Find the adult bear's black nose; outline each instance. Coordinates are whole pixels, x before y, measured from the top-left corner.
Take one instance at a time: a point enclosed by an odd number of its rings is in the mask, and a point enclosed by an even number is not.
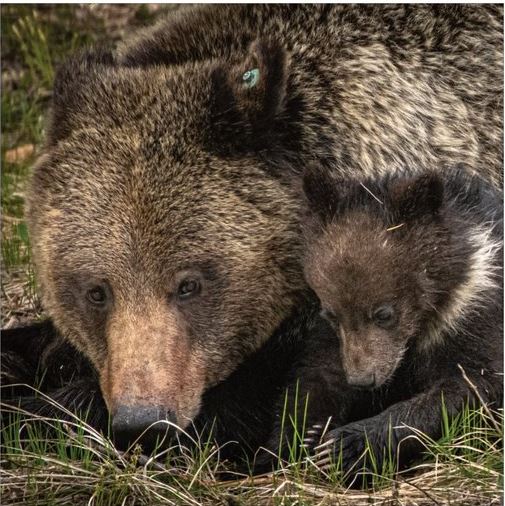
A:
[[[172,412],[160,407],[120,405],[113,414],[112,425],[113,436],[115,444],[121,449],[125,449],[136,442],[140,443],[145,451],[149,452],[161,444],[166,443],[173,431],[173,426],[167,422],[175,423],[175,417]]]

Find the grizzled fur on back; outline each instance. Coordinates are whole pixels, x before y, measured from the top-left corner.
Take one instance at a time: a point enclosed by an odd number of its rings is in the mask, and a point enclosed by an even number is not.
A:
[[[315,458],[323,466],[331,463],[342,447],[344,467],[348,471],[363,453],[367,437],[380,463],[391,437],[393,452],[400,451],[400,462],[404,463],[421,449],[416,440],[403,441],[397,451],[397,444],[416,429],[435,439],[439,437],[442,423],[441,401],[445,403],[449,416],[455,416],[466,401],[477,402],[483,399],[494,408],[500,407],[503,399],[503,205],[501,194],[487,182],[460,169],[440,174],[404,170],[379,178],[341,180],[315,168],[306,173],[304,185],[311,213],[306,224],[307,253],[305,263],[307,281],[320,298],[323,316],[335,331],[321,329],[310,337],[316,352],[298,370],[303,391],[309,394],[309,418],[320,428],[332,417],[331,430],[324,436]],[[462,369],[479,392],[480,399],[462,376]]]
[[[463,163],[501,185],[502,177],[503,139],[503,10],[501,6],[439,5],[329,5],[267,6],[235,5],[182,10],[174,16],[126,42],[119,48],[118,61],[127,66],[180,65],[197,61],[234,61],[259,37],[283,48],[286,53],[286,66],[284,102],[266,129],[255,132],[268,138],[270,164],[283,155],[303,171],[307,157],[329,163],[344,175],[362,173],[366,175],[386,172],[407,166],[428,168]]]
[[[501,181],[502,147],[502,8],[498,6],[242,6],[202,6],[181,12],[114,51],[98,50],[78,54],[61,67],[55,79],[53,108],[45,150],[35,168],[30,191],[28,217],[35,262],[44,305],[58,330],[93,363],[108,410],[124,424],[126,409],[159,413],[185,428],[205,409],[204,398],[212,388],[223,384],[282,327],[289,336],[292,315],[303,319],[310,293],[303,278],[300,215],[302,204],[296,179],[311,161],[342,176],[384,174],[404,165],[441,168],[460,162],[498,186]]]

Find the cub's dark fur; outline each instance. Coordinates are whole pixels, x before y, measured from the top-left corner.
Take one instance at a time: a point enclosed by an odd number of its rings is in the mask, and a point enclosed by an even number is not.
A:
[[[241,404],[241,423],[228,425],[230,439],[252,434],[253,446],[271,426],[269,403],[291,362],[290,334],[301,340],[307,329],[295,322],[308,319],[311,294],[303,277],[300,220],[303,204],[298,188],[302,172],[312,161],[343,176],[384,174],[402,166],[439,167],[462,162],[498,187],[502,179],[503,10],[501,6],[230,5],[197,7],[182,11],[113,51],[93,50],[75,56],[60,68],[55,79],[53,107],[45,148],[33,171],[27,214],[34,261],[44,307],[60,334],[91,362],[118,437],[135,437],[160,416],[188,429],[195,421],[215,414],[225,419],[237,410],[233,391],[241,392],[244,377],[249,378]],[[281,356],[261,352],[278,341],[287,348]],[[206,400],[219,390],[226,394],[213,406]],[[247,366],[256,355],[265,359],[261,368]]]
[[[310,337],[316,352],[308,354],[298,371],[302,396],[309,393],[309,422],[321,429],[331,416],[330,430],[323,437],[316,455],[319,465],[326,465],[342,451],[344,469],[348,471],[365,450],[365,436],[370,442],[379,464],[390,441],[393,458],[400,442],[400,465],[418,453],[421,446],[415,438],[404,439],[417,429],[435,439],[442,433],[442,400],[450,417],[456,415],[467,401],[477,404],[481,398],[493,408],[501,407],[503,394],[503,204],[500,194],[484,181],[461,170],[447,171],[443,174],[403,171],[381,178],[338,180],[321,171],[311,170],[305,177],[304,186],[311,211],[306,227],[307,249],[305,271],[308,282],[321,300],[322,314],[336,333],[323,329]],[[478,390],[480,399],[463,376],[463,371]]]

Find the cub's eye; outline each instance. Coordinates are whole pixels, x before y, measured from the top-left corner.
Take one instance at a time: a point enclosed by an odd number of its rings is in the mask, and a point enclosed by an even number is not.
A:
[[[182,281],[179,285],[177,293],[179,299],[184,300],[196,295],[200,292],[201,288],[200,282],[197,279],[189,278]]]
[[[382,327],[388,327],[392,326],[395,322],[396,318],[395,312],[392,306],[388,305],[384,305],[377,308],[373,313],[372,318],[375,324]]]
[[[105,304],[107,297],[105,290],[101,286],[96,286],[87,291],[87,298],[90,303],[97,306],[101,306]]]

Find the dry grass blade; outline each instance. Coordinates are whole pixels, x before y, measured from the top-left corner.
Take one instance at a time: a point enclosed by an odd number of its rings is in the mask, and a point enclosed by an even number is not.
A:
[[[467,375],[463,367],[459,364],[456,364],[461,372],[464,379],[479,400],[479,401],[488,415],[491,422],[496,430],[501,430],[500,424],[496,421],[492,413],[488,407],[487,404],[482,397],[478,389],[474,383],[470,379]]]

